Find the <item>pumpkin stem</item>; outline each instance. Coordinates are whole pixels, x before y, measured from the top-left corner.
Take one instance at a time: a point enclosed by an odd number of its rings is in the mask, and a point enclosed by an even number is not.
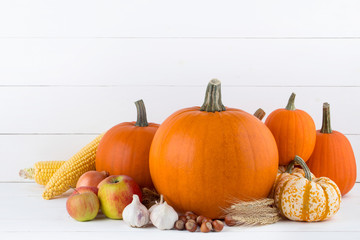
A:
[[[219,111],[217,112],[225,111],[226,109],[221,100],[221,83],[220,81],[216,79],[212,79],[209,83],[206,90],[206,93],[204,102],[200,109],[200,111],[214,112]]]
[[[254,114],[254,116],[258,118],[260,120],[262,120],[266,114],[263,109],[259,108],[259,110],[258,108]]]
[[[294,103],[296,94],[294,93],[292,93],[288,101],[288,103],[285,109],[288,110],[292,110],[292,111],[296,110],[295,105]]]
[[[326,101],[323,105],[323,112],[322,127],[320,131],[321,133],[325,133],[328,134],[332,133],[330,118],[330,106]]]
[[[145,127],[149,125],[148,124],[147,119],[145,106],[143,101],[142,99],[135,102],[135,103],[137,110],[137,120],[135,124],[135,126]]]
[[[293,161],[289,163],[288,167],[287,165],[286,173],[290,173],[291,174],[294,168],[295,163],[296,164],[300,165],[302,169],[303,169],[305,174],[305,178],[306,178],[310,181],[312,180],[311,173],[311,172],[304,160],[300,157],[296,155]]]

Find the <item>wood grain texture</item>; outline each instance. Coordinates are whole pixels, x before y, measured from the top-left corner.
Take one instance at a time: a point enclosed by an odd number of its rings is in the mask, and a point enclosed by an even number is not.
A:
[[[136,112],[133,102],[143,97],[148,111],[149,121],[160,123],[177,109],[202,104],[207,81],[215,77],[223,81],[223,100],[225,105],[240,108],[252,113],[260,106],[268,113],[275,109],[284,106],[290,93],[294,91],[298,94],[296,105],[312,115],[319,129],[321,122],[321,104],[327,100],[331,105],[333,128],[347,134],[359,159],[360,129],[356,121],[360,117],[358,112],[352,111],[350,107],[359,108],[360,80],[360,30],[358,26],[360,2],[355,0],[309,0],[295,1],[277,0],[273,1],[259,0],[192,1],[140,0],[128,1],[106,0],[69,0],[59,1],[37,0],[2,0],[0,5],[0,110],[2,114],[0,128],[0,154],[11,164],[5,169],[1,169],[0,181],[19,181],[17,175],[19,168],[26,167],[39,160],[65,159],[69,157],[99,133],[120,122],[135,120]]]
[[[0,182],[27,182],[30,180],[25,180],[19,177],[19,170],[23,168],[32,167],[34,163],[38,161],[59,160],[67,160],[89,142],[97,136],[96,134],[80,135],[0,135],[0,154],[4,162],[10,163],[5,167],[0,169]],[[357,171],[360,172],[360,135],[346,135],[352,145],[357,161]],[[357,182],[360,182],[360,178],[358,174],[357,178]]]
[[[10,163],[7,167],[0,170],[0,182],[12,181],[16,182],[29,181],[18,176],[20,169],[32,167],[35,162],[53,160],[67,160],[76,153],[83,147],[94,139],[98,135],[0,135],[0,154],[3,160],[2,161]]]
[[[360,37],[360,28],[358,28],[360,3],[355,0],[316,0],[299,0],[295,1],[279,0],[270,1],[264,0],[255,0],[251,1],[241,0],[226,0],[222,1],[206,0],[196,1],[186,0],[178,1],[154,0],[150,1],[142,0],[126,1],[108,0],[104,1],[96,0],[68,0],[60,1],[34,0],[30,2],[25,0],[3,0],[0,4],[0,37],[47,37],[51,38],[74,37],[213,37]]]
[[[274,224],[258,227],[225,227],[222,232],[205,234],[171,230],[167,231],[160,231],[153,227],[141,228],[130,228],[122,221],[107,219],[101,214],[95,220],[87,222],[77,222],[68,215],[65,208],[66,197],[70,194],[70,190],[64,197],[48,201],[43,200],[41,196],[43,188],[35,184],[23,183],[1,183],[0,186],[3,190],[0,194],[2,200],[2,204],[7,207],[2,209],[0,220],[1,227],[0,232],[0,236],[13,237],[27,236],[25,238],[30,238],[38,236],[42,239],[46,236],[56,239],[60,237],[68,237],[71,239],[79,239],[74,237],[80,236],[81,237],[90,235],[90,239],[96,239],[91,236],[111,236],[116,237],[120,236],[127,239],[138,239],[142,237],[150,239],[188,239],[192,238],[211,239],[218,239],[222,237],[237,239],[241,236],[245,236],[254,237],[248,239],[260,239],[257,237],[263,237],[267,239],[288,239],[290,235],[294,235],[292,239],[303,239],[307,237],[325,237],[332,240],[331,236],[341,233],[341,237],[348,239],[356,239],[359,235],[359,218],[360,210],[357,206],[360,199],[360,187],[358,183],[352,192],[344,198],[341,208],[337,214],[329,220],[317,223],[306,224],[292,221],[281,221]]]
[[[185,107],[198,106],[202,104],[208,79],[204,79],[204,86],[133,86],[97,87],[0,87],[0,110],[3,114],[0,127],[0,133],[97,133],[105,131],[117,123],[136,120],[136,108],[134,102],[142,98],[145,102],[149,122],[161,123],[168,116],[177,110]],[[223,102],[225,106],[237,108],[253,113],[261,106],[267,114],[276,109],[285,107],[291,91],[296,93],[295,107],[306,111],[313,117],[318,130],[321,126],[322,120],[322,105],[324,101],[330,103],[332,123],[332,128],[346,134],[360,134],[360,128],[356,120],[360,118],[360,112],[349,110],[360,108],[358,97],[360,93],[360,87],[344,87],[340,88],[328,87],[243,87],[227,86],[223,80],[222,93]]]
[[[24,86],[43,85],[94,85],[98,86],[129,85],[203,86],[205,82],[213,78],[220,78],[226,85],[241,86],[360,86],[360,75],[358,63],[360,59],[360,40],[354,39],[98,39],[0,39],[0,86],[7,85],[13,86],[20,85]]]

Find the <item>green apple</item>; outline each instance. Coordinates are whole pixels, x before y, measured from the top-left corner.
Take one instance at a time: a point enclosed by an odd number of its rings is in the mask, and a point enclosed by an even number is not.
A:
[[[141,202],[142,195],[141,190],[139,186],[131,177],[123,175],[113,175],[106,178],[98,184],[98,196],[100,201],[101,207],[102,212],[109,218],[114,219],[122,219],[122,214],[123,210],[126,206],[132,202],[132,198],[133,194],[137,194]]]
[[[100,205],[99,200],[96,194],[90,190],[88,190],[83,192],[79,192],[75,191],[67,200],[66,204],[66,208],[68,212],[71,217],[78,221],[88,221],[93,219],[97,216],[99,209]]]

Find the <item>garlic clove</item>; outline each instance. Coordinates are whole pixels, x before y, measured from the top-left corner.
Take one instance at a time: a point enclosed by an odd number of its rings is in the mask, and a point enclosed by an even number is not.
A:
[[[131,203],[125,207],[122,214],[124,222],[126,222],[129,226],[134,227],[142,227],[149,223],[149,212],[147,208],[140,202],[138,195],[134,194],[133,199]]]
[[[168,206],[167,202],[162,202],[162,195],[161,198],[161,202],[156,205],[154,205],[154,207],[151,212],[150,217],[150,219],[154,226],[161,230],[173,229],[175,223],[178,219],[178,215],[176,211],[169,205]]]
[[[155,201],[155,204],[149,208],[149,212],[151,215],[152,210],[157,206],[161,204],[163,204],[164,200],[163,202],[163,195],[160,195],[160,199],[159,202]]]
[[[156,203],[154,205],[149,208],[149,213],[151,214],[154,208],[159,205],[156,201]]]

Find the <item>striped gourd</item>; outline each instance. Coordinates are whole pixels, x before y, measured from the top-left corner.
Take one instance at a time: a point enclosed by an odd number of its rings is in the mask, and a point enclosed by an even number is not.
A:
[[[300,157],[296,156],[294,161],[290,163],[285,173],[281,175],[276,187],[274,197],[275,203],[282,215],[291,220],[298,221],[305,221],[309,222],[326,220],[334,215],[340,209],[341,195],[340,190],[334,182],[328,178],[324,177],[316,178],[312,176],[310,171],[305,162]],[[301,172],[291,173],[295,163],[300,165],[304,171],[305,177]]]
[[[77,153],[64,163],[52,177],[46,185],[45,190],[43,193],[43,198],[48,200],[60,195],[65,192],[73,186],[76,186],[77,181],[83,173],[91,170],[95,170],[95,159],[96,151],[103,134],[101,134],[83,148]]]
[[[27,168],[20,170],[19,175],[24,178],[27,179],[34,179],[36,183],[40,184],[41,185],[46,185],[55,172],[66,162],[64,161],[39,161],[34,164],[33,168]]]
[[[274,198],[275,190],[277,186],[282,178],[289,175],[290,174],[285,174],[284,176],[284,173],[286,173],[287,167],[288,166],[279,166],[278,168],[278,172],[273,186],[268,197],[270,198]],[[305,173],[303,169],[301,168],[296,167],[292,169],[292,171],[291,175],[295,175],[301,177],[301,176],[305,177]],[[311,173],[311,178],[314,179],[315,179],[315,175]]]

